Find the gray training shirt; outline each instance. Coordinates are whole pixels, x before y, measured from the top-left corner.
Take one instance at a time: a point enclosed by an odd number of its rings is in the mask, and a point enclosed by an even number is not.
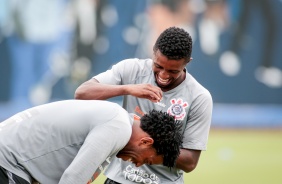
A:
[[[163,92],[163,97],[160,102],[154,103],[149,100],[128,95],[124,97],[123,106],[128,112],[137,114],[141,116],[153,109],[160,110],[167,112],[183,123],[184,136],[183,143],[183,147],[189,149],[202,150],[206,150],[211,121],[212,109],[212,98],[208,90],[196,81],[195,78],[186,71],[186,77],[184,81],[175,88],[165,92]],[[124,184],[130,184],[134,183],[145,184],[184,184],[183,171],[175,168],[170,169],[161,165],[143,165],[137,168],[132,164],[117,158],[114,158],[105,173],[107,177],[117,182]],[[131,84],[150,84],[156,86],[154,74],[152,70],[152,66],[153,64],[151,59],[128,59],[120,62],[113,66],[113,68],[94,77],[96,79],[101,83],[108,84],[122,85]]]
[[[13,116],[0,124],[0,166],[30,182],[34,179],[43,184],[85,184],[90,180],[94,173],[100,171],[99,166],[110,156],[115,157],[114,155],[126,145],[130,138],[132,130],[132,123],[128,114],[124,109],[117,104],[105,101],[91,100],[66,100],[39,106],[26,110]]]

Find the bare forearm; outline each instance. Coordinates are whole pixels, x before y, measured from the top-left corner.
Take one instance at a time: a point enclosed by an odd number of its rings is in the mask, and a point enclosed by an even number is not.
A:
[[[127,93],[126,86],[122,85],[112,85],[102,84],[94,81],[92,81],[96,79],[92,79],[88,81],[79,86],[75,92],[75,99],[91,100],[103,100],[118,96],[126,95]]]
[[[181,149],[181,152],[176,162],[176,168],[180,169],[187,173],[193,171],[196,167],[197,166],[201,151],[199,150],[193,150]]]
[[[116,85],[111,85],[99,83],[98,81],[94,79],[89,79],[91,80],[87,81],[77,88],[76,92],[75,93],[75,99],[79,99],[88,100],[92,99],[95,100],[103,100],[117,96],[130,95],[134,96],[138,98],[144,98],[149,100],[153,102],[158,102],[162,97],[162,92],[160,88],[156,86],[154,86],[150,84],[138,84]]]

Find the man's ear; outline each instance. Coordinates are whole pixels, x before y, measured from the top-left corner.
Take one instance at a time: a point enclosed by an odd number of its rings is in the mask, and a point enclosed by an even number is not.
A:
[[[191,56],[189,60],[186,64],[190,63],[193,59]]]
[[[140,141],[139,145],[142,146],[152,146],[154,142],[154,140],[150,137],[144,137],[140,139]]]

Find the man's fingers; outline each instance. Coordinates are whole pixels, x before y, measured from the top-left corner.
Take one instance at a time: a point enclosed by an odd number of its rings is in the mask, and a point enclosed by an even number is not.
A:
[[[150,96],[151,98],[151,100],[153,100],[157,102],[161,101],[162,97],[162,92],[161,94],[158,90],[157,92],[153,91]]]
[[[147,84],[145,88],[143,89],[147,90],[149,96],[148,99],[155,102],[159,102],[162,98],[162,91],[159,87],[148,84]]]
[[[155,91],[156,97],[157,95],[157,100],[160,101],[161,101],[162,97],[162,92],[160,88],[159,91],[158,89],[156,93]]]
[[[154,96],[151,97],[153,97],[158,101],[160,101],[162,98],[162,91],[159,89],[155,90],[157,91],[153,91]]]
[[[160,101],[156,98],[151,96],[150,96],[149,100],[155,103]]]

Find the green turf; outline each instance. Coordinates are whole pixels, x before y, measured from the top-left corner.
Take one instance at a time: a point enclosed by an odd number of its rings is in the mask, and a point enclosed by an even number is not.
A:
[[[242,130],[213,130],[212,128],[209,139],[208,150],[202,153],[200,160],[196,169],[192,172],[185,175],[185,183],[202,184],[282,184],[282,131]],[[102,184],[105,179],[104,175],[100,175],[98,179],[95,183]]]
[[[212,130],[210,136],[208,147],[208,150],[202,153],[200,161],[197,168],[192,172],[185,175],[185,183],[207,184],[205,183],[214,184],[282,184],[282,131],[263,131],[259,130],[255,131],[237,130],[233,131],[225,130]]]

